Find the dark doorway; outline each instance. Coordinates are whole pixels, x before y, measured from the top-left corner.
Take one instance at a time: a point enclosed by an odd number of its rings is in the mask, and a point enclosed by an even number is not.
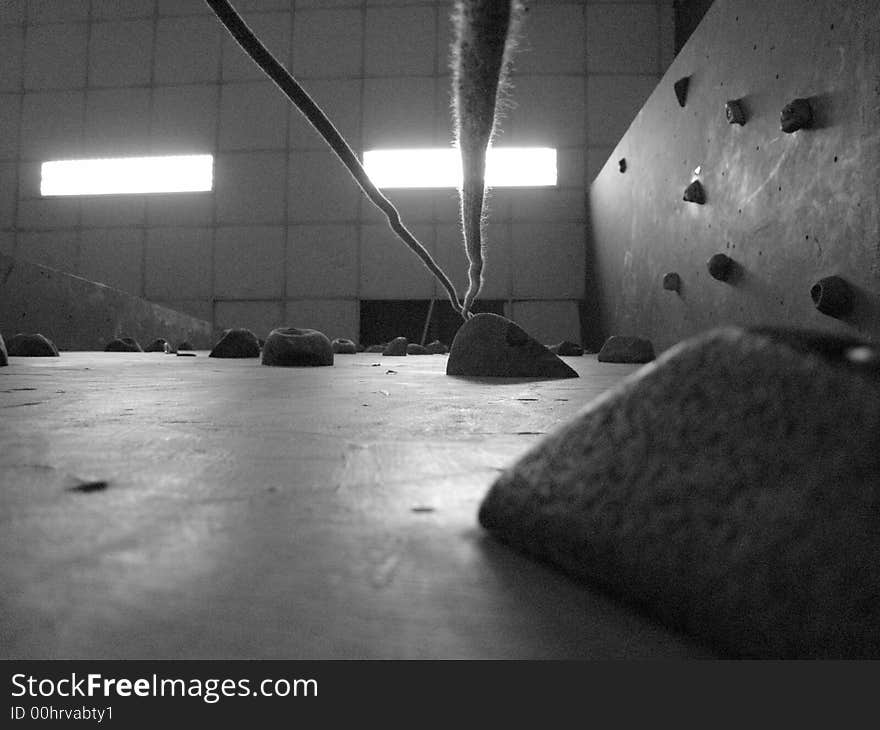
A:
[[[405,336],[410,342],[421,343],[424,333],[425,343],[438,340],[449,346],[462,322],[461,316],[454,312],[448,300],[437,298],[431,311],[431,300],[362,300],[360,304],[360,343],[366,346],[386,343],[397,336]],[[478,300],[473,307],[473,312],[489,312],[503,315],[505,300]],[[428,322],[429,310],[432,314]]]

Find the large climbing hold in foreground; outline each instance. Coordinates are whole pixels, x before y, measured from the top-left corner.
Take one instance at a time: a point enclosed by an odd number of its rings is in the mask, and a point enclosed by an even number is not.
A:
[[[880,658],[880,430],[880,370],[877,346],[852,339],[799,331],[722,328],[677,345],[596,400],[530,450],[495,481],[480,507],[479,522],[500,540],[642,606],[666,624],[707,641],[727,656],[769,658]]]

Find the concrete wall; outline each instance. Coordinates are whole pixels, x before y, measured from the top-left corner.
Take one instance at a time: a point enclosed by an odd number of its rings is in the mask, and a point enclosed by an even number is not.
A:
[[[593,302],[602,312],[603,330],[594,337],[620,333],[650,337],[661,349],[695,332],[721,323],[780,324],[880,337],[880,226],[877,219],[880,190],[880,6],[868,0],[779,0],[768,4],[739,0],[717,0],[624,135],[590,190],[591,239],[588,287]],[[809,292],[816,279],[837,274],[850,283],[856,295],[851,315],[839,320],[817,312]],[[780,131],[780,110],[795,97],[809,97],[816,116],[814,127],[786,135]],[[708,276],[706,260],[718,251],[729,255],[739,264],[736,279],[722,283]],[[742,97],[749,117],[743,127],[726,122],[724,102]],[[681,200],[686,185],[699,178],[707,194],[706,204],[698,205]],[[683,282],[680,295],[661,289],[662,276],[671,270],[679,273]],[[680,107],[673,90],[675,80],[691,76],[686,107]],[[626,158],[626,172],[621,174],[617,161]]]
[[[360,299],[425,299],[443,294],[417,260],[399,244],[317,136],[229,38],[200,0],[6,0],[0,4],[0,250],[86,277],[212,321],[217,327],[246,326],[262,332],[283,322],[321,328],[332,336],[357,337]],[[560,184],[555,190],[497,192],[492,206],[486,298],[507,299],[509,312],[545,340],[578,339],[578,304],[584,296],[585,196],[590,182],[672,58],[672,2],[566,2],[532,1],[515,76],[514,105],[499,144],[543,144],[559,148]],[[235,4],[274,53],[299,76],[357,150],[386,146],[434,146],[451,142],[447,58],[452,0],[238,0]],[[206,194],[40,199],[39,164],[48,159],[209,151],[215,155],[215,191]],[[465,280],[454,191],[394,194],[405,219],[463,289]]]

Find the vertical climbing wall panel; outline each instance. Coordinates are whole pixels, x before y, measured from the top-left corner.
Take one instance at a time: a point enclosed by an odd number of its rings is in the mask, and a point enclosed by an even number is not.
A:
[[[124,336],[133,337],[144,345],[160,337],[176,343],[186,340],[197,349],[209,349],[215,339],[210,323],[131,295],[116,289],[34,263],[0,254],[0,334],[9,339],[16,333],[42,333],[63,350],[102,350],[110,340]]]
[[[720,324],[777,324],[880,337],[880,5],[868,0],[785,0],[760,4],[745,0],[716,0],[617,146],[591,187],[590,242],[597,272],[604,335],[625,334],[650,338],[661,349],[703,329]],[[852,308],[835,317],[818,309],[810,291],[816,283],[833,275],[850,285]],[[709,273],[708,261],[719,253],[731,259],[724,279]],[[804,113],[804,99],[811,114],[804,127],[790,132],[793,116]],[[677,290],[663,287],[664,275],[674,271],[681,279]],[[687,77],[686,98],[676,92],[675,83]]]

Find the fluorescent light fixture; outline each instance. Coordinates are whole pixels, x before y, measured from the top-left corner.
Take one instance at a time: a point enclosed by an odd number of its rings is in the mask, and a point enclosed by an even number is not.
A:
[[[184,155],[180,156],[165,156],[64,160],[43,162],[41,169],[41,196],[102,195],[187,192],[210,191],[213,185],[213,155]]]
[[[364,166],[371,180],[380,188],[460,188],[462,177],[460,151],[456,148],[414,149],[372,150],[364,152]],[[489,187],[531,187],[556,185],[557,177],[556,150],[552,148],[527,148],[502,147],[488,149],[486,168],[486,182]]]

